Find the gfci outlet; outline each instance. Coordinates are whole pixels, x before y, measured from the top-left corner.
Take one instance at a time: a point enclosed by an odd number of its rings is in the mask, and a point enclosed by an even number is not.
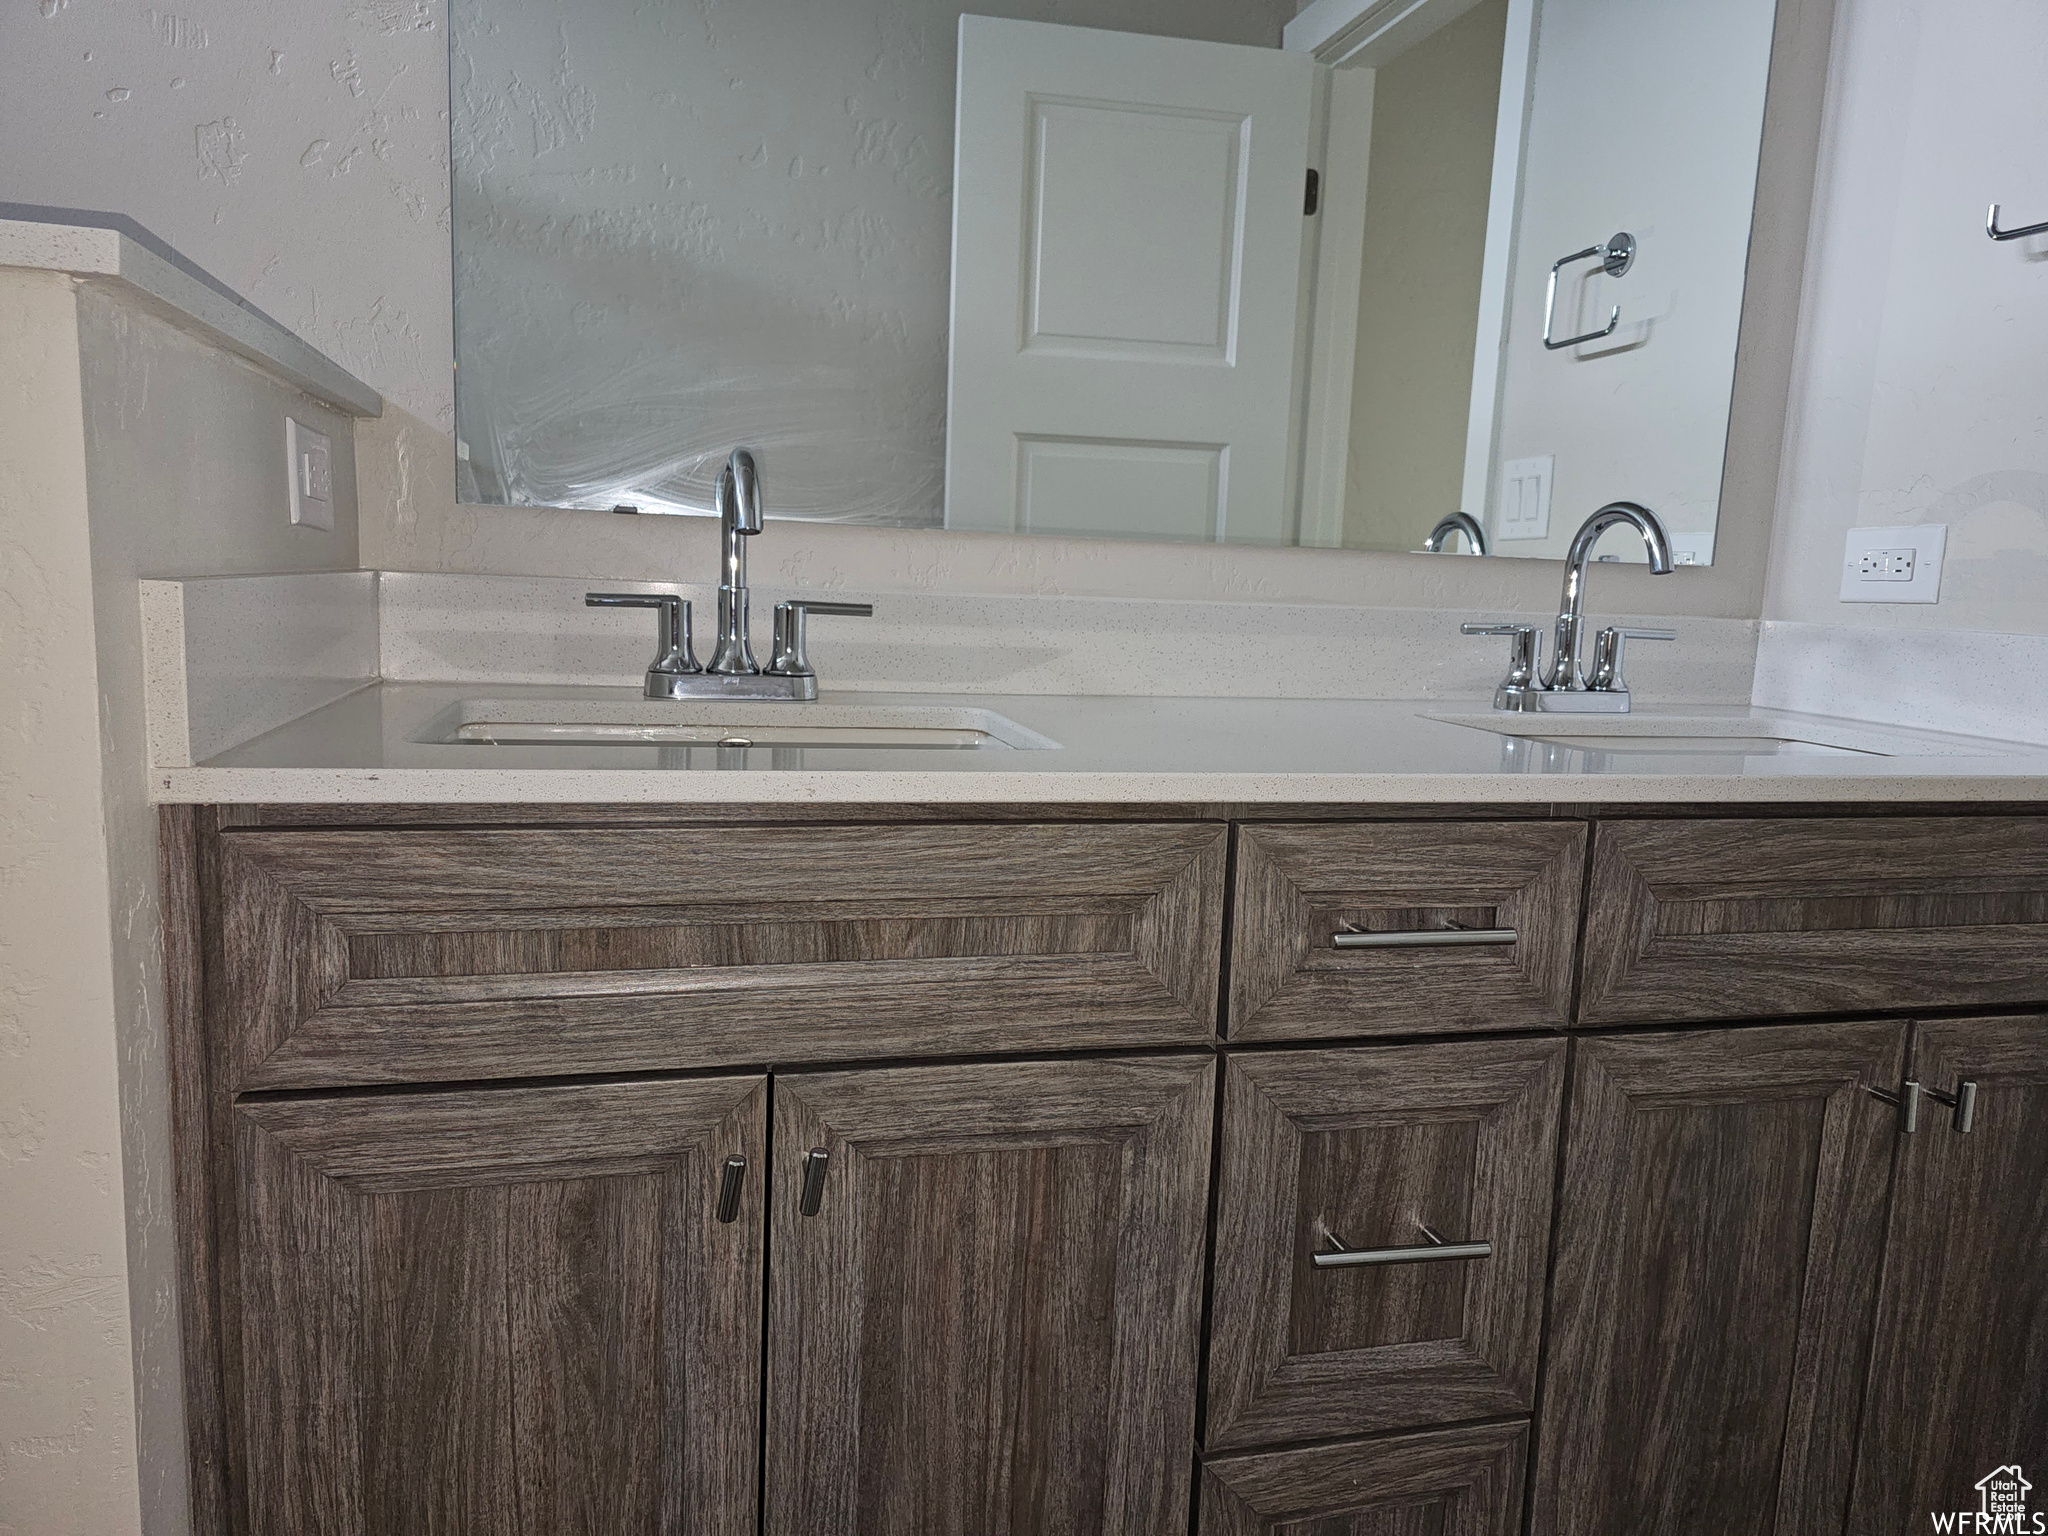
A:
[[[1906,527],[1853,528],[1847,534],[1839,599],[1844,602],[1935,603],[1938,599],[1946,530],[1944,524]]]
[[[330,438],[288,417],[286,421],[286,450],[290,485],[289,502],[290,521],[293,525],[325,530],[333,529],[333,471]]]

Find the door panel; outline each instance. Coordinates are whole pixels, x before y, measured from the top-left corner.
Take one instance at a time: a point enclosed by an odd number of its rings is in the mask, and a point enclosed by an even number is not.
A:
[[[241,1382],[239,1458],[246,1490],[246,1529],[266,1533],[489,1533],[647,1533],[733,1536],[754,1529],[764,1203],[757,1179],[728,1223],[716,1215],[725,1159],[739,1155],[758,1171],[765,1149],[767,1087],[756,1077],[240,1103],[234,1110],[235,1196],[239,1209],[229,1380]]]
[[[965,15],[960,25],[946,524],[958,528],[1210,540],[1291,541],[1297,323],[1314,62],[1283,51]]]
[[[777,1078],[766,1529],[787,1536],[878,1531],[934,1533],[1181,1532],[1186,1529],[1214,1069],[1208,1057],[905,1068]],[[805,1214],[803,1162],[815,1148],[827,1155],[813,1214]]]
[[[1519,1529],[1528,1432],[1525,1421],[1460,1428],[1303,1449],[1212,1458],[1203,1467],[1200,1536],[1513,1536]]]
[[[1212,1448],[1314,1438],[1529,1411],[1534,1396],[1566,1042],[1543,1040],[1234,1055],[1227,1068],[1205,1444]],[[1328,1265],[1328,1250],[1429,1247],[1425,1227],[1451,1243],[1482,1239],[1491,1250],[1480,1257],[1368,1265]]]
[[[1904,1059],[1905,1025],[1837,1024],[1580,1040],[1575,1046],[1566,1170],[1556,1243],[1533,1527],[1538,1536],[1631,1536],[1638,1532],[1767,1533],[1838,1531],[1845,1505],[1882,1240],[1896,1112],[1868,1090],[1896,1088]]]
[[[2031,1517],[2048,1505],[2048,1290],[2048,1017],[1925,1023],[1915,1027],[1914,1076],[1947,1093],[1965,1078],[1977,1085],[1974,1123],[1965,1135],[1936,1104],[1923,1104],[1919,1130],[1901,1142],[1874,1351],[1863,1415],[1851,1530],[1877,1532],[1925,1531],[1933,1511],[1983,1512],[1978,1480],[2016,1463],[2043,1491],[2026,1500]]]

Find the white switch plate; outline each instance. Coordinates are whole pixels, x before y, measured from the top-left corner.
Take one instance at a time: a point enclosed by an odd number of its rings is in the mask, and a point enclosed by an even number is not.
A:
[[[1922,525],[1906,527],[1851,528],[1846,538],[1839,599],[1844,602],[1933,604],[1938,601],[1946,525]]]
[[[1502,540],[1538,539],[1547,537],[1555,456],[1546,455],[1506,461],[1502,465],[1496,536]]]
[[[293,525],[325,530],[333,529],[333,474],[331,441],[328,437],[288,417],[286,423],[286,447],[290,487],[289,500],[290,520]]]

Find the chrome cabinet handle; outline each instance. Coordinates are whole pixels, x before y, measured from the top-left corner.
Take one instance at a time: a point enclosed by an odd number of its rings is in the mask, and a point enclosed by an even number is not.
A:
[[[1907,1134],[1916,1133],[1919,1127],[1919,1106],[1922,1098],[1930,1098],[1952,1108],[1951,1127],[1957,1134],[1970,1134],[1973,1130],[1979,1085],[1974,1079],[1960,1079],[1953,1095],[1911,1078],[1906,1078],[1897,1092],[1870,1087],[1865,1091],[1900,1110],[1900,1131]]]
[[[803,677],[815,675],[806,655],[806,617],[810,614],[834,616],[873,616],[873,604],[804,600],[789,600],[777,604],[774,615],[772,660],[767,670],[770,675]]]
[[[1518,939],[1515,928],[1492,929],[1454,929],[1381,932],[1337,932],[1332,938],[1333,948],[1389,948],[1436,947],[1513,944]]]
[[[1311,1255],[1316,1268],[1331,1268],[1388,1265],[1423,1262],[1466,1261],[1491,1257],[1494,1248],[1489,1240],[1447,1241],[1426,1224],[1417,1224],[1426,1242],[1421,1245],[1354,1250],[1326,1226],[1320,1229],[1331,1248]]]
[[[737,1218],[747,1162],[745,1156],[736,1154],[725,1159],[716,1211],[716,1219],[722,1223],[731,1223]]]
[[[2048,232],[2048,221],[2009,230],[2002,230],[1997,226],[2001,205],[1995,203],[1990,206],[1986,224],[1986,234],[1994,241],[2008,241]]]
[[[1582,260],[1598,258],[1605,274],[1618,278],[1628,271],[1636,254],[1637,244],[1631,233],[1617,232],[1607,242],[1561,257],[1551,267],[1546,294],[1543,341],[1546,350],[1560,350],[1607,337],[1615,332],[1619,324],[1620,308],[1618,304],[1613,307],[1608,323],[1603,329],[1564,339],[1553,339],[1554,309],[1560,269]]]
[[[800,1213],[807,1217],[815,1216],[820,1209],[829,1159],[828,1149],[817,1147],[806,1153],[800,1199]]]

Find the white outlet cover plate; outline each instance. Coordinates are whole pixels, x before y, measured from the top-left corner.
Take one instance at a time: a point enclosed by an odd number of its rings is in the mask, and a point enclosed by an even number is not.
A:
[[[288,417],[286,421],[286,439],[290,520],[293,525],[331,531],[333,527],[333,474],[332,447],[330,438]]]
[[[1840,593],[1841,602],[1932,604],[1938,602],[1946,525],[1907,526],[1851,528],[1845,540]],[[1910,580],[1864,575],[1861,566],[1865,554],[1912,549],[1915,567]]]

